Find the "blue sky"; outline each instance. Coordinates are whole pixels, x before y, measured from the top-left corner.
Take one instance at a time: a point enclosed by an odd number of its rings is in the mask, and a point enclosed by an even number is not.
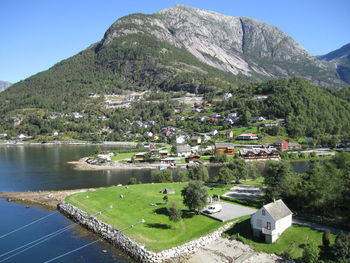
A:
[[[349,16],[350,0],[210,0],[154,0],[143,1],[139,0],[6,0],[0,0],[0,80],[15,82],[26,78],[36,73],[47,69],[58,62],[75,54],[101,39],[104,33],[115,20],[131,13],[152,13],[179,3],[199,8],[215,11],[227,15],[252,17],[276,26],[292,37],[308,51],[314,55],[324,54],[336,49],[350,42],[350,21]]]

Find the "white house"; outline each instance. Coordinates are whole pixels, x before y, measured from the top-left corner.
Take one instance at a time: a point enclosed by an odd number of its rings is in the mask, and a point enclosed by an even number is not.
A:
[[[215,128],[215,130],[211,131],[211,136],[215,136],[219,133],[218,132]]]
[[[223,97],[223,100],[227,100],[232,97],[232,93],[225,93]]]
[[[185,144],[186,145],[178,145],[176,148],[176,152],[178,157],[187,157],[191,155],[192,153],[191,148],[190,146]]]
[[[25,137],[25,135],[21,133],[22,134],[19,134],[15,137],[19,140],[21,140],[27,137],[26,135]]]
[[[186,140],[186,136],[182,135],[178,136],[176,138],[176,143],[179,144],[184,144]]]
[[[290,209],[286,206],[284,202],[280,199],[264,206],[252,215],[251,220],[251,225],[253,232],[254,236],[263,238],[266,243],[272,243],[276,241],[284,231],[292,225],[292,213]]]

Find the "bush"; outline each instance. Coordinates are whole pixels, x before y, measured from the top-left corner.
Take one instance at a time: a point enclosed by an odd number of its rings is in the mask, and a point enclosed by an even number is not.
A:
[[[166,169],[164,170],[158,171],[154,176],[154,180],[155,182],[160,183],[173,182],[173,175],[171,170]]]
[[[128,182],[128,185],[138,184],[138,182],[137,178],[133,177],[131,177]]]

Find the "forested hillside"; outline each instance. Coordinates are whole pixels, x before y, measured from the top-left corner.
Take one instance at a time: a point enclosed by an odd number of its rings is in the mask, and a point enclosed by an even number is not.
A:
[[[315,86],[305,80],[294,78],[292,79],[276,80],[255,84],[245,84],[240,86],[237,90],[233,89],[231,93],[236,94],[228,100],[220,103],[219,106],[221,111],[235,109],[240,112],[242,116],[265,116],[270,119],[282,118],[286,120],[286,126],[285,130],[289,136],[295,138],[303,136],[317,138],[326,134],[333,135],[341,134],[345,135],[350,132],[350,89],[335,90],[328,88],[323,88]],[[277,127],[270,127],[271,132],[283,132],[283,128]],[[264,100],[257,100],[253,98],[258,95],[264,95],[268,97]]]

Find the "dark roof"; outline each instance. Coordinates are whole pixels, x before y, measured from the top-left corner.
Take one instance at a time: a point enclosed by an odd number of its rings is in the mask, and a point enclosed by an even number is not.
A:
[[[292,214],[291,210],[289,209],[281,199],[278,200],[268,204],[263,207],[272,217],[272,218],[276,220],[276,221],[289,215]]]
[[[234,148],[234,144],[232,143],[215,143],[215,148]]]

